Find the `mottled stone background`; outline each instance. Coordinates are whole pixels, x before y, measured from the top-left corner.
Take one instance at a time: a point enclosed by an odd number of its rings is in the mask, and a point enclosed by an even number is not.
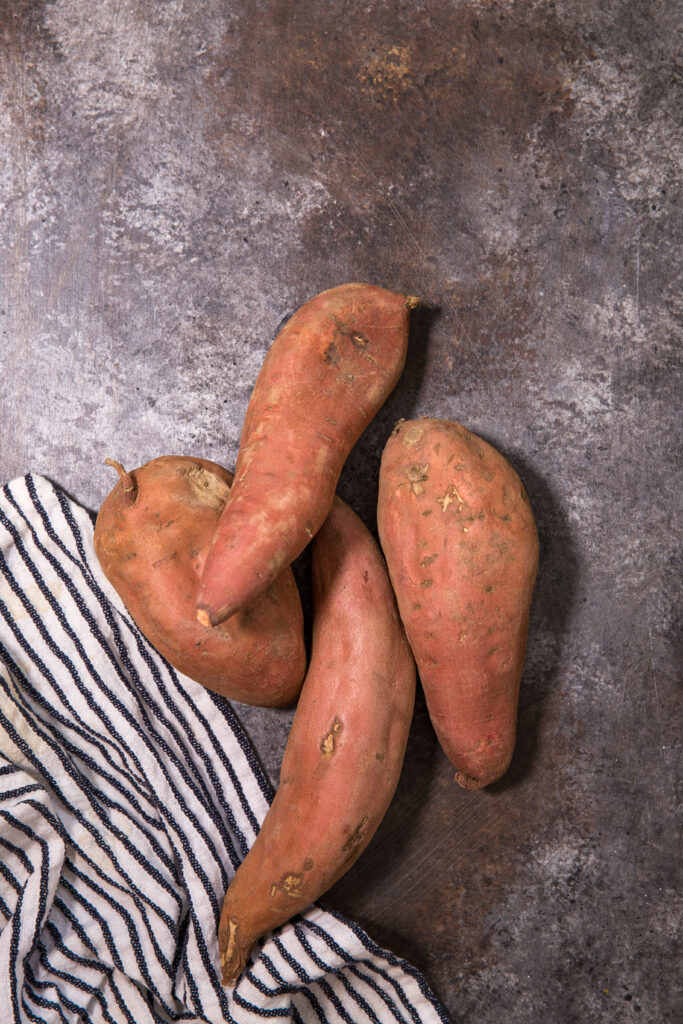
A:
[[[374,530],[378,457],[396,418],[426,415],[457,419],[498,447],[519,470],[537,516],[542,548],[521,700],[518,750],[507,778],[488,792],[458,790],[419,702],[397,798],[371,847],[327,899],[366,927],[374,939],[417,964],[458,1023],[540,1024],[680,1021],[680,830],[675,815],[681,774],[676,615],[680,575],[680,294],[674,272],[680,252],[679,7],[673,0],[438,0],[352,3],[348,0],[4,0],[0,5],[0,472],[4,481],[31,470],[48,476],[93,510],[115,482],[105,456],[132,467],[163,453],[197,454],[234,466],[243,413],[264,354],[282,318],[312,294],[348,280],[367,280],[423,296],[401,384],[351,454],[339,490]],[[275,781],[291,714],[238,708],[271,777]],[[305,589],[306,558],[296,569]]]

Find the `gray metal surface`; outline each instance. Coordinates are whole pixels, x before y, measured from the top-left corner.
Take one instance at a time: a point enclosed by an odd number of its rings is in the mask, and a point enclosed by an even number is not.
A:
[[[675,277],[680,156],[676,67],[678,6],[661,0],[347,2],[212,0],[5,0],[0,9],[0,474],[5,481],[30,470],[47,475],[89,508],[97,508],[114,482],[107,455],[132,468],[161,453],[201,454],[233,468],[244,409],[264,354],[282,318],[322,288],[364,279],[422,296],[404,378],[348,460],[339,491],[373,529],[379,454],[396,418],[426,415],[457,419],[500,449],[519,470],[538,520],[541,557],[521,700],[518,747],[509,776],[486,792],[458,790],[419,702],[397,797],[372,845],[327,900],[359,921],[376,941],[415,962],[455,1018],[469,1024],[672,1022],[680,1012],[680,850],[676,811],[680,779],[680,723],[675,634],[678,581],[680,299]],[[273,781],[292,714],[238,708]]]

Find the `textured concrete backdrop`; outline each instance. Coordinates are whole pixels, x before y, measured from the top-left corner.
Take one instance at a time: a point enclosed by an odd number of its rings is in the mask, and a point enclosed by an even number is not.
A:
[[[296,306],[327,286],[364,279],[421,295],[405,376],[348,461],[339,490],[373,529],[379,456],[396,418],[429,415],[458,419],[500,449],[519,470],[536,512],[542,548],[522,694],[517,753],[507,778],[488,792],[458,790],[419,702],[397,798],[372,845],[327,901],[357,919],[377,941],[413,961],[462,1024],[680,1021],[680,852],[676,814],[681,759],[675,628],[681,566],[677,535],[680,307],[675,277],[681,149],[677,68],[679,9],[667,0],[423,0],[353,3],[348,0],[3,0],[0,11],[0,474],[5,481],[30,470],[47,475],[93,510],[115,482],[105,456],[132,467],[163,453],[197,454],[233,467],[243,414],[259,365],[280,321]],[[274,781],[292,714],[238,708]]]

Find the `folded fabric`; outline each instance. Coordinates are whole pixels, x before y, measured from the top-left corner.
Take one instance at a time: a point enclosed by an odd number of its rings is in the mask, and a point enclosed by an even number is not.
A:
[[[448,1022],[448,1017],[416,969],[375,944],[357,925],[317,905],[266,937],[235,989],[222,988],[216,935],[222,900],[230,879],[255,838],[273,792],[229,703],[175,671],[144,639],[99,568],[92,545],[92,516],[44,478],[30,475],[7,484],[0,494],[0,1022],[98,1022],[138,1024],[178,1021],[237,1022],[289,1018],[295,1022],[381,1022]]]

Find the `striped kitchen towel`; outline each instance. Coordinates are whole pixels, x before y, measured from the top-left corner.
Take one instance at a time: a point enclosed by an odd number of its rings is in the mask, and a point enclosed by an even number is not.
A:
[[[442,1022],[449,1020],[418,971],[376,945],[358,926],[317,905],[267,937],[235,989],[221,987],[216,934],[222,899],[233,873],[254,840],[273,795],[230,703],[174,671],[140,633],[99,568],[92,545],[93,524],[90,515],[41,476],[30,475],[8,484],[0,493],[0,1022],[143,1024],[174,1021],[239,1022],[284,1018],[297,1022],[364,1024]]]

